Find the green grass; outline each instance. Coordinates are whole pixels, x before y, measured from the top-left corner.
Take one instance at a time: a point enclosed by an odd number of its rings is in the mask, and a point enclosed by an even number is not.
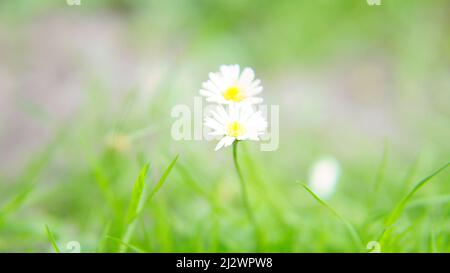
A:
[[[53,234],[47,225],[45,225],[45,229],[49,240],[53,248],[56,253],[60,253],[61,252],[56,242],[55,238]]]
[[[358,233],[353,225],[346,219],[342,216],[334,209],[328,204],[315,194],[307,185],[303,184],[301,184],[302,186],[315,200],[326,208],[344,224],[348,230],[356,246],[356,251],[361,251],[362,245],[363,247],[362,241]]]
[[[406,206],[416,192],[423,187],[428,183],[437,175],[441,172],[445,170],[450,164],[449,162],[419,182],[401,201],[397,204],[393,210],[389,215],[384,224],[384,228],[382,233],[378,241],[383,242],[388,230],[392,227],[400,217]]]
[[[308,177],[306,162],[300,162],[301,169],[287,160],[276,162],[284,157],[296,157],[292,150],[283,148],[267,157],[266,153],[259,151],[254,143],[242,143],[239,156],[242,173],[248,191],[248,195],[259,230],[255,233],[243,207],[239,181],[234,169],[231,149],[215,153],[208,142],[195,143],[191,151],[183,141],[174,147],[180,155],[168,160],[171,141],[159,139],[152,152],[141,154],[145,146],[137,142],[132,144],[135,150],[120,151],[106,145],[97,150],[90,148],[98,142],[86,143],[90,159],[82,164],[67,158],[72,163],[65,166],[65,176],[53,174],[54,168],[42,169],[40,179],[30,179],[34,184],[23,181],[15,188],[19,191],[0,205],[1,249],[6,252],[21,238],[28,238],[25,245],[14,247],[17,251],[60,251],[58,246],[74,240],[80,242],[83,252],[183,252],[187,251],[228,252],[260,251],[269,252],[367,252],[375,249],[373,242],[379,243],[382,252],[449,252],[450,233],[445,227],[449,224],[450,207],[447,164],[432,173],[429,167],[383,159],[380,167],[379,158],[382,148],[374,153],[367,167],[351,160],[341,160],[343,176],[338,183],[337,194],[330,200],[324,201],[306,185],[300,184],[305,191],[299,191],[295,180]],[[69,134],[60,144],[66,152],[83,155],[72,143],[78,141]],[[409,190],[410,180],[417,180],[417,174],[425,177]],[[373,182],[380,179],[380,172],[385,173],[375,192]],[[45,177],[57,177],[58,183],[46,183]],[[35,225],[46,225],[46,237]],[[52,158],[45,157],[46,164],[52,166]],[[145,163],[145,158],[152,158],[152,165]],[[47,223],[58,236],[56,240]],[[378,195],[372,203],[373,194]]]
[[[133,233],[135,226],[135,221],[140,209],[142,205],[144,192],[145,180],[151,163],[147,163],[141,170],[139,175],[137,178],[133,188],[130,202],[128,212],[126,216],[125,223],[125,231],[122,238],[123,242],[119,252],[124,252]]]

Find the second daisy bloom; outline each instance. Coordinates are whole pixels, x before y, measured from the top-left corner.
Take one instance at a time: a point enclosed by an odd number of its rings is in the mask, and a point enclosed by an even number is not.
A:
[[[241,140],[253,140],[258,141],[260,136],[264,134],[267,127],[267,123],[260,111],[255,112],[251,106],[247,105],[245,106],[229,105],[227,110],[222,106],[217,106],[216,110],[209,113],[212,115],[205,118],[205,126],[213,130],[208,135],[215,136],[220,136],[222,137],[215,149],[216,151],[223,147],[230,146],[234,141]]]

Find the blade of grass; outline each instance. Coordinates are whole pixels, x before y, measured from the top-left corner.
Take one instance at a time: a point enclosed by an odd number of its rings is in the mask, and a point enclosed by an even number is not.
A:
[[[198,184],[189,171],[184,166],[184,165],[179,162],[178,161],[177,169],[178,173],[184,178],[182,179],[188,186],[188,187],[194,190],[200,195],[204,197],[210,204],[210,205],[215,211],[219,211],[222,210],[221,206],[217,199],[216,200],[212,194],[211,194]]]
[[[34,185],[30,185],[32,186],[27,187],[21,192],[14,197],[0,209],[0,221],[9,214],[15,211],[20,208],[34,188]]]
[[[147,197],[142,205],[134,206],[136,205],[131,205],[133,202],[133,197],[130,206],[129,213],[127,218],[133,222],[128,222],[127,228],[122,240],[127,244],[131,238],[135,225],[136,221],[142,214],[145,209],[150,203],[152,199],[162,186],[173,168],[179,156],[178,154],[172,161],[166,169],[159,180],[155,187]],[[122,252],[126,250],[126,245],[123,245],[120,250]],[[141,200],[143,196],[141,192],[138,204],[140,204]],[[139,191],[139,186],[137,186],[136,193]],[[136,210],[133,209],[136,208]]]
[[[157,237],[162,240],[162,249],[167,251],[170,249],[171,241],[171,235],[166,236],[166,231],[170,229],[170,227],[167,223],[171,221],[167,218],[167,214],[165,208],[165,204],[159,204],[161,205],[157,208],[155,217],[159,222],[158,228],[162,229],[164,232]],[[178,159],[179,155],[176,155],[169,165],[163,173],[159,180],[154,188],[148,196],[144,204],[137,217],[139,217],[142,215],[146,208],[151,202],[153,198],[163,185],[167,179]],[[162,210],[165,213],[161,213]]]
[[[122,237],[122,241],[125,243],[120,246],[119,252],[124,252],[127,248],[127,244],[131,238],[132,234],[134,230],[136,216],[137,216],[139,209],[142,204],[145,181],[149,169],[150,163],[146,163],[140,172],[133,187],[132,194],[125,222],[125,231]]]
[[[423,187],[429,182],[437,175],[441,172],[445,170],[450,164],[450,162],[447,163],[430,175],[421,180],[395,207],[386,220],[384,224],[384,227],[378,240],[380,243],[384,239],[388,230],[394,225],[401,215],[405,208],[407,204],[411,199],[416,192]]]
[[[49,228],[48,225],[45,225],[46,232],[49,240],[51,242],[52,246],[56,253],[60,253],[60,250],[58,246],[57,245],[55,238],[53,234]]]
[[[113,211],[117,211],[118,209],[114,195],[111,189],[110,184],[103,171],[98,165],[96,166],[91,166],[95,181],[101,193],[104,197],[106,201],[109,205],[111,210]]]
[[[363,244],[361,239],[358,233],[352,224],[342,216],[334,209],[324,201],[318,196],[306,185],[302,183],[300,183],[303,188],[319,203],[325,207],[345,225],[358,248],[360,249]]]
[[[411,165],[404,180],[404,183],[406,187],[410,187],[413,182],[414,182],[414,178],[417,172],[418,168],[420,164],[420,159],[418,156],[411,164]]]
[[[143,168],[142,168],[133,188],[132,195],[127,215],[127,223],[131,223],[135,218],[137,215],[143,194],[145,183],[145,179],[146,179],[150,163],[146,163]]]
[[[24,169],[25,170],[17,180],[15,184],[19,185],[26,184],[33,184],[35,181],[44,170],[51,160],[57,149],[63,141],[66,135],[68,130],[67,125],[63,125],[62,127],[58,129],[55,135],[52,140],[48,143],[44,149],[37,154],[37,156],[33,158],[30,162],[28,162]]]
[[[36,180],[43,171],[50,161],[53,155],[59,144],[63,139],[65,135],[65,131],[64,128],[60,128],[53,139],[34,159],[30,161],[24,169],[25,170],[21,175],[15,182],[16,185],[20,185],[20,187],[25,189],[21,191],[0,209],[0,222],[8,215],[19,209],[25,202],[27,198],[33,190],[37,184]]]
[[[159,201],[157,206],[153,206],[150,208],[152,212],[154,219],[158,219],[158,224],[154,226],[154,230],[155,240],[157,240],[157,244],[161,252],[169,252],[174,251],[174,245],[175,245],[173,236],[174,232],[173,228],[174,226],[174,221],[169,213],[168,202],[165,198]]]
[[[384,226],[389,227],[397,221],[404,209],[406,205],[417,191],[426,185],[433,178],[438,174],[447,168],[450,164],[450,163],[447,163],[436,171],[422,180],[406,195],[394,209],[390,215],[387,219]]]
[[[107,235],[106,238],[107,238],[114,241],[115,242],[121,245],[131,249],[136,252],[141,253],[145,253],[145,251],[140,248],[129,243],[127,243],[118,238],[111,236]]]
[[[422,198],[411,201],[405,209],[407,210],[410,209],[422,206],[435,205],[433,206],[442,205],[440,206],[445,205],[450,202],[450,194],[446,194],[448,195],[439,195],[426,198]]]
[[[162,186],[166,180],[168,176],[172,170],[175,164],[179,157],[179,155],[176,155],[174,159],[171,162],[162,175],[155,187],[151,192],[147,198],[145,204],[146,205],[148,205],[151,201],[154,196],[159,190]]]
[[[439,206],[445,205],[450,202],[450,194],[446,194],[448,195],[439,195],[431,197],[412,200],[406,208],[405,207],[406,210],[411,209],[417,207],[430,205]]]
[[[142,243],[145,245],[145,249],[147,253],[147,249],[150,250],[151,248],[151,243],[150,239],[151,235],[149,234],[149,230],[146,226],[146,225],[145,221],[141,221],[142,225],[141,225],[143,237]]]

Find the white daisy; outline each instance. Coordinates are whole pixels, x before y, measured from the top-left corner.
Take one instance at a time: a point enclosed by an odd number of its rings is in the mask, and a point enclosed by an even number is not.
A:
[[[240,74],[240,67],[237,65],[224,65],[220,66],[220,72],[214,73],[209,73],[209,80],[203,83],[200,92],[201,95],[206,97],[206,101],[222,104],[237,104],[235,103],[252,104],[261,103],[264,99],[254,96],[262,92],[263,88],[259,79],[255,79],[255,74],[252,68],[245,67]]]
[[[324,199],[328,199],[334,194],[340,173],[340,167],[338,161],[332,157],[326,157],[317,161],[312,168],[310,172],[310,176],[309,185],[312,190],[320,197]]]
[[[219,105],[216,109],[210,112],[211,116],[205,117],[205,125],[213,130],[208,135],[215,136],[223,136],[215,148],[216,151],[223,147],[229,146],[236,140],[250,140],[259,141],[259,136],[265,133],[267,127],[267,123],[260,111],[255,112],[250,105],[245,105],[241,106],[235,105],[229,105],[227,112],[223,106]]]

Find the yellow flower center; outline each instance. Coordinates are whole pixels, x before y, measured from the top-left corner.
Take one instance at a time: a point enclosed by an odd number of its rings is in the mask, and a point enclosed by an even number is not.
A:
[[[238,137],[244,135],[246,132],[245,128],[243,125],[236,121],[232,122],[227,124],[227,131],[228,135],[234,137]]]
[[[231,86],[233,87],[229,87],[223,94],[224,98],[229,101],[239,102],[243,100],[244,99],[244,95],[242,91],[236,86]]]

